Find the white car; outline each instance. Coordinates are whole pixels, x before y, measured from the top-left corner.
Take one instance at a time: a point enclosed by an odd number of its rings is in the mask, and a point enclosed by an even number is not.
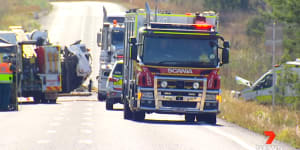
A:
[[[113,105],[117,103],[122,103],[121,98],[122,90],[123,72],[123,60],[122,60],[115,62],[115,63],[112,69],[108,78],[106,86],[107,90],[106,104],[106,108],[107,110],[111,110],[113,109]]]
[[[99,73],[99,75],[97,79],[98,79],[98,100],[100,101],[104,101],[106,98],[106,94],[107,90],[106,85],[108,77],[111,71],[111,67],[112,66],[103,64],[99,67],[101,67]]]

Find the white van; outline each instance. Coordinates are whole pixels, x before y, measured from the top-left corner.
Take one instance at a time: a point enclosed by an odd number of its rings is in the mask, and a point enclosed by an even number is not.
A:
[[[293,87],[296,83],[300,85],[300,59],[295,60],[297,61],[289,61],[285,63],[285,64],[275,68],[275,82],[276,80],[275,89],[276,94],[279,94],[285,97],[292,97],[299,96],[300,91],[296,91]],[[259,78],[256,82],[252,83],[251,82],[240,77],[236,76],[236,80],[238,84],[244,85],[250,87],[245,89],[238,93],[238,95],[246,100],[254,100],[267,101],[272,99],[273,81],[272,83],[273,78],[273,74],[272,70],[270,70],[267,72]],[[282,76],[287,73],[288,72],[289,72],[298,76],[298,78],[295,82],[287,84],[286,83],[282,83],[279,81],[280,77],[278,76]],[[279,91],[279,87],[284,87],[284,90]],[[287,70],[284,69],[284,66],[288,66]]]

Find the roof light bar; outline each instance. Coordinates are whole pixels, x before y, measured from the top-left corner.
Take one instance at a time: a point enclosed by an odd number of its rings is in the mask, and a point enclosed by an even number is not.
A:
[[[214,26],[210,24],[205,24],[207,23],[203,24],[196,24],[192,25],[196,28],[194,29],[203,30],[209,30],[213,29]]]

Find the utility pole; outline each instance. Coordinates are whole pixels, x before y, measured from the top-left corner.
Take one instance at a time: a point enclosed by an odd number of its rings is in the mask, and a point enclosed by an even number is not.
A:
[[[276,82],[275,78],[276,74],[275,69],[275,52],[276,48],[275,50],[276,46],[275,44],[276,40],[276,35],[275,37],[276,31],[276,21],[274,21],[273,24],[273,39],[272,54],[272,71],[273,69],[272,73],[273,75],[272,86],[273,84],[272,93],[272,108],[274,107],[275,103],[275,82]]]

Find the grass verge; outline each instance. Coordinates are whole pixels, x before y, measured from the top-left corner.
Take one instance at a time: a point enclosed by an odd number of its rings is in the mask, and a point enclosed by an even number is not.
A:
[[[51,9],[51,5],[49,4],[48,0],[8,0],[10,1],[4,0],[0,0],[1,5],[0,8],[0,14],[1,12],[0,19],[0,30],[4,30],[8,29],[9,26],[13,26],[18,25],[23,26],[23,28],[29,31],[40,28],[40,24],[38,22],[35,18],[38,14],[39,13],[43,11],[48,11]]]
[[[259,104],[254,101],[246,101],[240,100],[236,98],[232,98],[229,91],[223,91],[223,101],[221,105],[221,114],[219,114],[219,118],[221,118],[245,128],[247,128],[252,131],[262,134],[264,134],[264,131],[273,131],[276,135],[276,140],[282,141],[291,145],[296,148],[300,148],[300,113],[295,110],[291,110],[290,108],[281,106],[275,106],[272,110],[272,106],[268,105],[263,105]]]

